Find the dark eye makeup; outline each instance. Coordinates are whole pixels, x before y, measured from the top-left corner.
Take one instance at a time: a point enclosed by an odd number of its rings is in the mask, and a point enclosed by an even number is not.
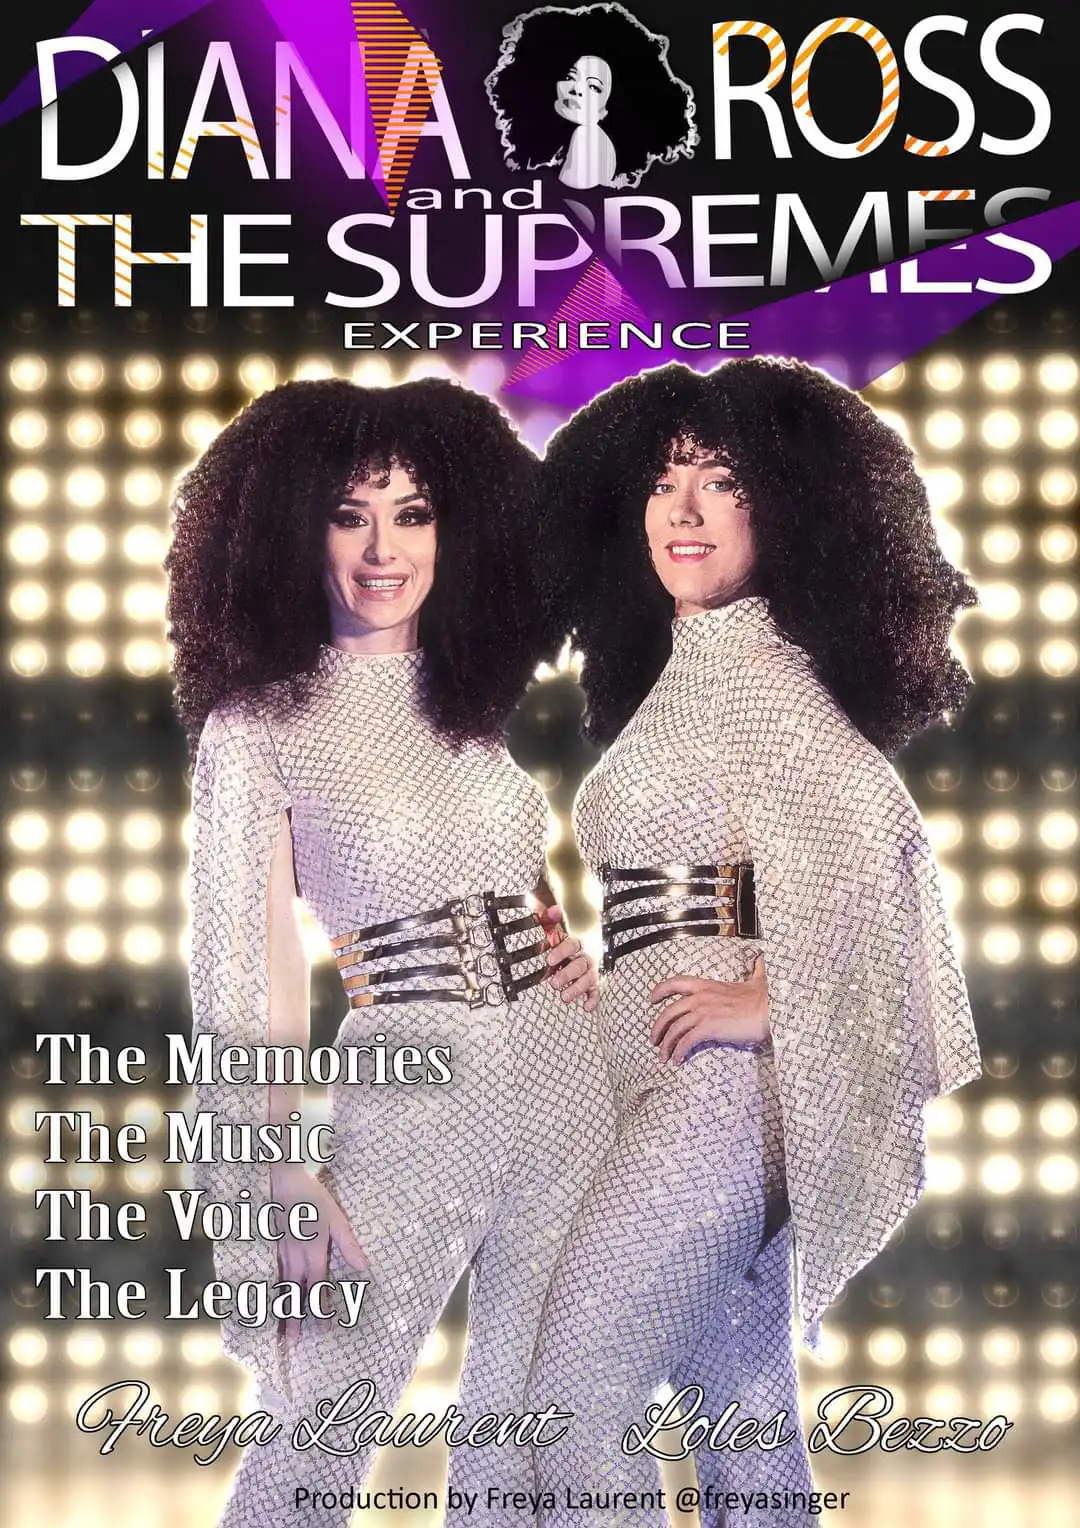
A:
[[[428,525],[436,520],[435,510],[427,503],[405,505],[398,509],[394,517],[395,524],[407,527]],[[332,511],[329,517],[331,523],[341,528],[351,529],[357,528],[366,523],[364,510],[343,505]]]

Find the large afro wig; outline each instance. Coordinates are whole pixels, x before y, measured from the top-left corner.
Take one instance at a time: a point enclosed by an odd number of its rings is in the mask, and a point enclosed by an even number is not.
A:
[[[650,165],[690,156],[698,141],[692,89],[674,76],[667,62],[668,41],[652,33],[619,4],[594,4],[572,9],[544,7],[524,15],[506,28],[498,63],[485,82],[509,165],[512,169],[527,170],[561,164],[574,127],[555,114],[556,87],[580,56],[593,56],[605,59],[612,69],[612,88],[602,125],[616,151],[616,173],[610,184],[617,189],[636,186]]]
[[[175,700],[193,752],[209,710],[228,697],[249,698],[256,690],[276,704],[298,705],[309,689],[321,645],[331,638],[322,577],[327,520],[355,480],[400,464],[429,496],[438,520],[435,583],[420,612],[422,703],[433,726],[454,742],[497,741],[539,658],[537,601],[529,598],[524,536],[539,465],[495,402],[446,379],[423,379],[385,388],[362,388],[339,379],[288,383],[259,397],[229,424],[177,486],[172,544],[166,562],[169,581],[167,613],[174,650]]]
[[[655,681],[670,654],[673,605],[650,561],[644,527],[645,504],[677,441],[693,441],[725,464],[749,513],[757,561],[755,590],[765,598],[779,630],[808,653],[820,678],[863,734],[890,757],[919,730],[962,705],[971,681],[948,645],[955,614],[977,600],[972,584],[943,557],[932,523],[927,494],[907,445],[858,395],[806,364],[775,358],[734,359],[703,375],[674,363],[615,385],[577,413],[548,443],[541,506],[546,533],[575,548],[573,563],[540,564],[551,619],[584,653],[591,736],[606,744],[621,730]]]

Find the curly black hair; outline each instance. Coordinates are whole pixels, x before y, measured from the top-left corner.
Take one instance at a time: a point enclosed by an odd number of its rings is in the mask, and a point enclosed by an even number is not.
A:
[[[948,648],[955,613],[978,599],[971,583],[940,553],[925,488],[903,439],[856,394],[805,363],[772,358],[734,359],[703,375],[673,363],[615,385],[578,412],[549,442],[540,501],[547,533],[576,547],[575,565],[541,565],[552,624],[571,634],[584,656],[590,736],[608,743],[630,719],[670,655],[674,605],[651,564],[644,528],[645,503],[677,440],[705,447],[731,471],[737,497],[748,509],[756,556],[755,588],[766,600],[780,632],[808,653],[820,678],[859,730],[889,757],[945,711],[960,708],[970,687],[970,677]]]
[[[193,755],[206,717],[219,702],[235,695],[248,703],[256,690],[274,706],[301,704],[309,689],[320,646],[330,638],[329,611],[322,583],[326,522],[356,479],[400,464],[429,495],[439,520],[435,582],[420,612],[421,702],[431,723],[452,742],[497,741],[541,654],[537,602],[529,597],[524,531],[536,490],[538,462],[495,402],[447,379],[428,378],[369,390],[341,380],[290,382],[259,397],[225,428],[176,487],[172,544],[165,563],[169,578],[167,613],[174,652],[175,700]]]
[[[555,88],[581,56],[604,58],[612,68],[612,88],[602,126],[612,141],[616,155],[615,187],[634,187],[654,162],[671,163],[680,156],[689,157],[698,140],[692,89],[674,76],[667,63],[667,40],[656,36],[618,4],[604,3],[567,10],[545,7],[520,17],[506,29],[498,63],[485,82],[511,169],[534,169],[561,163],[574,127],[554,114]]]

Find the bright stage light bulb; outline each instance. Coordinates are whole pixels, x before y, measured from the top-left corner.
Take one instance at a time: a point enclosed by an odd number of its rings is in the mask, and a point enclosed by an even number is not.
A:
[[[162,378],[162,367],[159,360],[152,356],[132,356],[126,362],[124,368],[125,381],[132,390],[143,392],[154,390],[160,383]]]
[[[1015,963],[1021,953],[1021,943],[1019,935],[1015,929],[1009,926],[997,926],[985,931],[982,944],[983,955],[992,963],[1002,965]]]
[[[44,414],[37,410],[25,409],[14,414],[10,419],[8,425],[8,434],[12,444],[19,450],[37,450],[47,441],[49,430],[48,423]]]
[[[990,391],[997,393],[1006,393],[1014,391],[1020,384],[1022,374],[1019,361],[1012,355],[998,355],[988,359],[981,368],[981,376],[984,386]]]
[[[211,356],[199,355],[186,358],[181,367],[181,376],[183,383],[190,391],[203,392],[211,390],[217,383],[219,376],[219,365]]]
[[[260,395],[274,386],[277,378],[277,368],[275,363],[270,357],[263,355],[251,355],[243,358],[239,368],[239,379],[246,391],[253,397]]]
[[[1037,372],[1039,384],[1045,391],[1053,393],[1064,393],[1072,390],[1076,387],[1078,379],[1078,368],[1076,360],[1070,355],[1061,354],[1046,356],[1040,361]]]
[[[128,443],[138,449],[148,449],[154,446],[160,441],[162,433],[162,422],[158,415],[149,410],[136,410],[127,416],[124,422],[124,436]]]
[[[1039,482],[1039,492],[1045,503],[1053,507],[1062,507],[1072,503],[1076,496],[1078,487],[1076,475],[1067,469],[1061,468],[1052,468],[1041,474]]]
[[[94,449],[102,443],[105,437],[105,421],[100,414],[92,410],[81,410],[69,416],[66,425],[67,438],[72,445],[79,449]]]
[[[163,482],[159,473],[151,469],[135,469],[125,475],[123,486],[124,497],[129,504],[139,508],[146,508],[160,501],[163,493]]]
[[[1003,564],[1016,560],[1021,550],[1021,536],[1014,526],[995,526],[983,534],[982,541],[982,551],[987,560],[997,564]]]
[[[11,500],[18,509],[32,509],[41,507],[46,501],[49,491],[49,481],[45,473],[37,467],[22,467],[13,472],[9,480],[8,489]]]
[[[12,586],[8,598],[9,609],[17,621],[30,622],[41,620],[47,614],[50,604],[49,592],[44,585],[31,581],[22,581]]]
[[[1061,678],[1072,674],[1077,666],[1078,656],[1075,644],[1063,638],[1056,638],[1044,644],[1040,650],[1039,658],[1040,666],[1045,673],[1055,678]]]
[[[957,356],[944,355],[934,357],[927,363],[924,374],[927,385],[936,392],[951,392],[956,390],[964,381],[964,367]]]
[[[993,450],[1012,450],[1021,438],[1022,428],[1019,416],[1009,409],[996,409],[985,415],[981,422],[980,433],[985,444]]]
[[[16,390],[28,392],[39,391],[45,384],[48,378],[48,365],[42,356],[33,354],[24,354],[14,358],[9,365],[8,374],[10,382]]]
[[[8,542],[9,552],[13,561],[24,566],[34,566],[44,561],[48,555],[50,545],[48,535],[40,525],[23,525],[17,527],[11,532]]]
[[[1074,445],[1078,435],[1078,418],[1072,411],[1064,409],[1054,409],[1043,414],[1038,421],[1039,437],[1048,448],[1056,450],[1065,450]]]
[[[89,566],[101,561],[107,549],[106,539],[102,531],[96,524],[85,523],[71,527],[65,539],[65,551],[69,560],[74,563]]]
[[[81,623],[91,623],[100,619],[104,614],[107,602],[104,588],[101,584],[88,580],[81,580],[70,585],[65,595],[65,608],[68,615],[72,620]]]
[[[67,368],[67,379],[70,386],[78,391],[93,391],[103,384],[105,377],[105,369],[103,361],[98,357],[90,355],[81,355],[70,359]]]

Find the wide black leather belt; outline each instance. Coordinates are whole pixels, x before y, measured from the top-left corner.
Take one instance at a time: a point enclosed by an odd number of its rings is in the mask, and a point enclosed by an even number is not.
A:
[[[526,894],[497,896],[486,892],[448,901],[440,907],[335,936],[330,942],[352,1007],[361,1008],[376,1004],[464,1002],[474,1007],[515,1001],[521,992],[541,982],[553,968],[544,959],[550,947],[536,913],[534,899]],[[437,958],[410,965],[378,970],[376,963],[421,951],[432,952]],[[400,985],[421,978],[455,979],[457,985],[433,987]],[[534,930],[540,937],[523,945],[508,947],[508,937]],[[539,967],[519,974],[517,967],[539,960]],[[502,913],[520,911],[523,916],[503,918]]]
[[[611,971],[620,957],[663,941],[686,937],[717,936],[760,937],[754,890],[752,863],[744,862],[728,865],[673,864],[639,868],[616,868],[604,863],[599,869],[603,887],[602,918],[603,951],[602,970]],[[615,910],[643,900],[670,898],[670,906],[615,916]],[[686,906],[686,900],[694,898],[696,905]]]

